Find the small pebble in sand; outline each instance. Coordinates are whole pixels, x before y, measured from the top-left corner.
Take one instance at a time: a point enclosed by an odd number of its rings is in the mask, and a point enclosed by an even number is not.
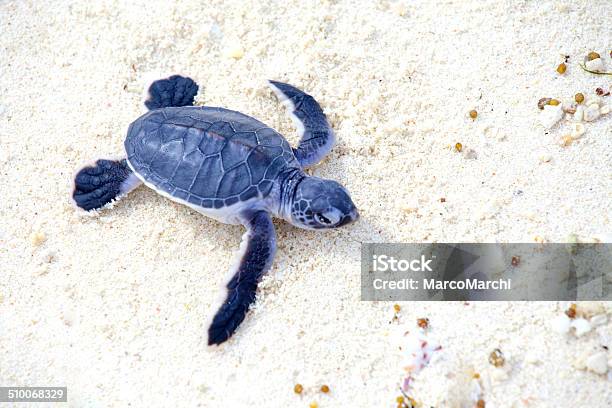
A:
[[[411,213],[416,212],[418,211],[418,207],[417,205],[409,204],[405,204],[401,205],[401,210],[406,213]]]
[[[489,363],[496,367],[502,367],[505,363],[505,359],[501,350],[499,349],[495,349],[490,353],[489,358]]]
[[[601,115],[605,115],[609,114],[611,109],[610,106],[606,105],[605,105],[600,108],[600,113]]]
[[[525,353],[525,362],[535,365],[541,363],[540,355],[535,351],[535,350],[531,349]]]
[[[242,58],[244,55],[244,50],[241,45],[237,42],[230,44],[225,51],[226,56],[237,60]]]
[[[398,313],[399,313],[401,309],[400,305],[396,304],[395,303],[393,307],[395,312]]]
[[[476,151],[473,149],[467,149],[465,153],[465,158],[468,159],[477,159],[478,156]]]
[[[604,66],[603,62],[600,57],[592,60],[590,60],[585,63],[585,66],[588,70],[596,72],[604,72]]]
[[[571,325],[571,321],[569,317],[565,314],[562,314],[553,319],[551,323],[551,328],[556,332],[561,334],[565,334],[569,332]]]
[[[314,402],[312,402],[309,404],[309,408],[318,408],[318,403]]]
[[[424,329],[428,328],[429,324],[429,319],[427,318],[418,318],[417,321],[417,326],[423,329]]]
[[[567,67],[565,63],[560,63],[562,64],[559,64],[556,70],[559,74],[564,74],[566,71]]]
[[[596,59],[600,59],[600,54],[599,54],[596,52],[592,51],[588,53],[587,57],[587,61],[591,61]]]
[[[409,397],[399,396],[396,398],[397,408],[416,408],[418,405],[416,401],[413,398]]]
[[[581,123],[575,123],[573,124],[572,125],[572,129],[571,134],[572,138],[576,139],[580,138],[584,134],[586,130],[585,126]]]
[[[460,143],[456,143],[455,146],[455,148],[457,152],[461,152],[463,148],[462,144]]]
[[[565,311],[565,315],[567,315],[570,319],[574,319],[576,317],[577,311],[576,313],[577,307],[575,303],[572,303],[569,308]]]
[[[610,91],[605,91],[603,88],[599,87],[595,90],[596,95],[601,96],[608,96],[610,95]]]
[[[584,112],[584,118],[582,118],[586,121],[592,121],[596,119],[600,116],[600,109],[598,105],[594,103],[593,103],[586,108]]]
[[[587,369],[597,374],[602,374],[600,375],[606,374],[608,370],[607,357],[606,352],[602,351],[594,354],[588,357],[586,361],[586,365]]]
[[[577,234],[573,233],[570,233],[566,239],[566,251],[570,254],[575,255],[578,249],[579,238]],[[571,318],[575,317],[575,303],[574,306],[574,316]]]
[[[407,7],[405,3],[401,1],[396,1],[398,2],[394,2],[391,6],[393,12],[400,16],[404,16],[406,15],[408,11]]]
[[[574,332],[577,337],[580,337],[587,333],[591,331],[592,327],[590,323],[585,319],[581,318],[577,318],[572,321],[571,326],[575,330]]]
[[[297,394],[301,394],[303,391],[303,386],[300,384],[296,384],[294,387],[294,392]]]
[[[511,260],[511,264],[513,267],[517,267],[520,263],[520,257],[518,256],[513,256]]]
[[[329,393],[330,389],[329,386],[325,385],[322,385],[320,389],[321,392],[325,393]]]
[[[470,118],[472,119],[476,119],[478,115],[477,111],[475,110],[471,110],[469,113]]]
[[[480,399],[479,399],[476,404],[476,408],[485,408],[486,405],[484,400]]]
[[[561,102],[559,100],[555,99],[551,99],[548,104],[548,105],[555,106],[561,105],[560,104]]]
[[[50,249],[42,254],[41,258],[43,262],[49,264],[55,261],[56,259],[56,253]]]
[[[563,135],[559,141],[559,144],[564,147],[567,147],[571,145],[574,140],[571,136],[572,135]]]
[[[34,273],[35,276],[43,276],[48,274],[49,272],[49,265],[47,264],[42,264],[37,267]]]
[[[575,94],[575,98],[574,98],[577,103],[582,103],[584,100],[584,94],[580,93],[576,93],[578,94]]]
[[[30,237],[31,244],[36,247],[37,246],[39,246],[46,241],[46,236],[43,232],[37,231],[39,232],[32,233]]]
[[[590,322],[591,326],[596,327],[606,324],[608,319],[606,314],[600,314],[593,316],[590,320]]]

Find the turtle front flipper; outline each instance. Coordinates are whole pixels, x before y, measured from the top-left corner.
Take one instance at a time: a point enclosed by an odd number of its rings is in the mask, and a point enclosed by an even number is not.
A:
[[[243,320],[250,306],[255,300],[257,286],[262,276],[267,272],[271,265],[276,251],[276,238],[273,223],[268,213],[264,211],[243,214],[244,224],[247,230],[243,237],[240,250],[241,254],[237,267],[227,285],[227,295],[224,302],[214,317],[208,331],[208,345],[222,344],[232,335]]]
[[[298,132],[301,138],[298,148],[293,150],[302,167],[306,167],[318,163],[329,153],[335,143],[335,135],[324,114],[320,106],[313,97],[290,85],[270,80],[269,84],[281,103],[291,110],[294,121],[298,128]]]
[[[147,90],[147,97],[144,103],[147,109],[151,110],[169,107],[193,106],[194,99],[198,92],[199,87],[195,81],[188,77],[184,77],[179,75],[173,75],[165,79],[157,80],[150,84]]]
[[[142,182],[130,169],[125,159],[118,161],[100,159],[96,162],[94,166],[88,166],[80,170],[75,177],[74,184],[73,199],[77,206],[88,211],[102,208],[102,207],[139,186]]]

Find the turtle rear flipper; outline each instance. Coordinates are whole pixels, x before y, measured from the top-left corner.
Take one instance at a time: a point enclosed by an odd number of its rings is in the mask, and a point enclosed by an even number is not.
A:
[[[241,247],[241,256],[237,269],[226,286],[227,290],[227,295],[223,304],[216,313],[208,330],[208,345],[217,345],[226,341],[235,331],[245,317],[251,304],[255,301],[257,286],[262,276],[267,272],[271,265],[276,251],[276,241],[274,227],[269,214],[264,211],[257,212],[243,215],[247,231],[244,235]]]
[[[179,75],[173,75],[167,78],[154,81],[149,87],[147,91],[147,98],[144,102],[145,106],[150,110],[172,107],[192,106],[199,87],[195,81],[188,77],[184,77]]]
[[[126,160],[117,161],[101,159],[97,161],[95,165],[86,167],[80,170],[75,177],[75,187],[73,193],[73,199],[78,207],[88,211],[100,208],[137,187],[141,182],[128,166]]]

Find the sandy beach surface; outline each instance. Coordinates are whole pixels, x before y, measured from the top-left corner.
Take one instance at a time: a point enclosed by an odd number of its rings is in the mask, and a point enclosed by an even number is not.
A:
[[[573,122],[564,118],[550,129],[542,127],[537,102],[544,96],[570,102],[578,91],[591,98],[596,88],[611,89],[611,76],[586,74],[577,65],[589,51],[598,51],[608,71],[612,71],[612,4],[608,1],[259,1],[187,1],[174,4],[164,1],[0,1],[0,305],[0,385],[68,386],[70,407],[177,406],[198,407],[395,407],[408,363],[402,333],[417,330],[416,318],[429,318],[427,335],[443,346],[411,384],[410,395],[424,407],[473,407],[480,398],[490,407],[612,407],[612,371],[604,362],[612,359],[612,303],[578,303],[578,314],[599,319],[584,335],[558,333],[550,328],[570,305],[563,302],[483,303],[404,302],[397,314],[391,302],[360,302],[360,243],[365,242],[521,242],[610,241],[610,201],[612,189],[612,113],[585,124],[584,136],[561,145]],[[127,126],[143,112],[140,98],[145,78],[153,73],[183,73],[201,84],[197,104],[228,107],[253,116],[282,132],[292,144],[299,139],[289,117],[264,83],[271,78],[299,86],[320,101],[339,139],[331,155],[309,173],[338,180],[350,190],[362,218],[345,229],[317,232],[299,230],[284,222],[276,222],[279,250],[272,268],[260,286],[257,303],[232,339],[219,348],[206,347],[206,324],[243,232],[242,227],[219,224],[144,187],[95,216],[84,215],[70,203],[72,177],[78,168],[98,158],[121,157]],[[496,347],[504,352],[504,367],[494,367],[488,359]],[[555,70],[569,56],[564,75]],[[479,113],[475,121],[467,115],[472,108]],[[304,386],[301,394],[294,393],[296,383]]]

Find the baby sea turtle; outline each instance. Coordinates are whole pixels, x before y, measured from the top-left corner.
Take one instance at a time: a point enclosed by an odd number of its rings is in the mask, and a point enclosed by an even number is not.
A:
[[[145,104],[149,111],[130,125],[124,145],[128,157],[122,160],[98,160],[94,166],[82,168],[76,175],[73,199],[80,208],[87,210],[99,209],[143,183],[162,195],[225,223],[246,226],[240,258],[226,286],[227,294],[208,330],[208,345],[220,344],[229,338],[244,319],[249,307],[255,300],[257,284],[272,264],[276,249],[275,233],[271,217],[281,218],[301,228],[316,229],[340,227],[358,219],[358,212],[346,189],[337,182],[306,175],[304,168],[320,161],[331,149],[335,140],[334,134],[320,106],[311,96],[288,84],[270,81],[270,86],[279,98],[292,112],[298,126],[301,139],[297,148],[292,148],[282,135],[263,123],[242,113],[218,107],[192,106],[199,87],[192,79],[176,75],[155,82],[150,86]]]

